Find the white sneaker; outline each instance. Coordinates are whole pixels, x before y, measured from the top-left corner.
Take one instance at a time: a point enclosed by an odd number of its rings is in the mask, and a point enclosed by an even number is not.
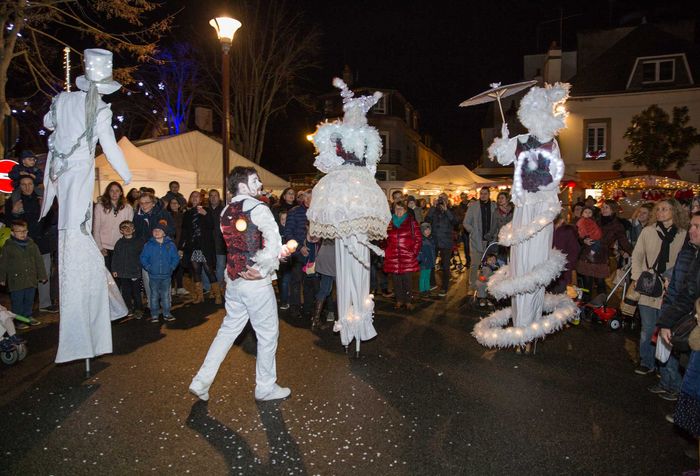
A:
[[[178,288],[177,291],[177,295],[181,295],[183,296],[191,294],[184,288]]]
[[[189,387],[189,392],[198,397],[200,400],[207,401],[209,400],[209,396],[208,392],[203,390],[199,389],[194,380],[193,381]]]
[[[264,395],[260,395],[256,388],[255,395],[255,399],[259,401],[267,401],[274,400],[285,399],[290,396],[291,392],[290,388],[282,387],[278,386],[280,385],[275,384],[271,390]]]

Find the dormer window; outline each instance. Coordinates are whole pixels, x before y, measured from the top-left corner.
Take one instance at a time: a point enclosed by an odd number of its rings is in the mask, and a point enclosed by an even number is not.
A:
[[[659,59],[657,60],[645,60],[642,64],[642,80],[643,84],[667,82],[672,82],[675,78],[675,59]]]
[[[371,109],[372,112],[376,114],[386,114],[386,95],[383,95],[378,101],[375,106]]]

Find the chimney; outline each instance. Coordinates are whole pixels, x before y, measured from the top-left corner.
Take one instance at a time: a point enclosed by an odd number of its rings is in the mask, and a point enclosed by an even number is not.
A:
[[[554,84],[556,82],[561,81],[562,75],[562,51],[560,46],[558,46],[556,42],[552,42],[546,55],[544,65],[544,81],[550,84]]]
[[[342,77],[343,75],[343,81],[347,84],[349,88],[352,87],[353,83],[353,76],[352,71],[349,65],[346,64],[344,67]]]

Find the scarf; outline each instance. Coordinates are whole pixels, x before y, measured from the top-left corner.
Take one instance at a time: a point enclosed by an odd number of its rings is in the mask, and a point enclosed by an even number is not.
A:
[[[400,217],[395,214],[392,214],[392,222],[395,228],[399,228],[402,224],[408,215],[408,213],[404,213],[404,215],[400,216]]]
[[[657,222],[656,227],[657,233],[662,242],[660,251],[656,261],[656,270],[658,274],[663,274],[666,270],[666,266],[670,259],[670,246],[676,236],[678,229],[675,225],[665,228],[662,222]]]
[[[600,218],[600,222],[601,226],[602,226],[609,225],[607,224],[614,222],[612,221],[618,218],[614,215],[607,216],[601,215]]]
[[[11,240],[21,247],[24,248],[26,248],[27,247],[29,243],[29,239],[22,240],[18,239],[13,236],[10,236]]]

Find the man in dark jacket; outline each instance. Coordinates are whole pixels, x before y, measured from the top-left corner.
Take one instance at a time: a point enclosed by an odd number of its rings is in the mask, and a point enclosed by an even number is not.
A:
[[[447,195],[443,193],[439,197],[435,206],[430,210],[425,218],[425,222],[430,223],[432,231],[432,236],[439,254],[441,262],[442,278],[442,288],[438,295],[442,297],[446,296],[449,287],[450,271],[450,261],[454,244],[453,231],[456,223],[454,215],[448,207],[448,199]]]
[[[226,266],[226,250],[220,225],[221,215],[225,205],[221,202],[219,191],[215,189],[211,189],[208,193],[208,204],[206,208],[207,212],[212,216],[214,228],[213,234],[215,253],[215,272],[217,280],[223,290],[224,282],[224,270]],[[202,283],[204,292],[209,292],[211,283],[206,273],[202,273]]]
[[[176,199],[180,205],[181,209],[185,208],[187,204],[187,201],[183,195],[179,192],[180,186],[179,182],[175,181],[171,181],[169,184],[169,190],[163,198],[161,199],[165,207],[169,204],[172,199]]]
[[[687,296],[691,303],[690,311],[694,309],[693,304],[697,295],[698,287],[696,282],[698,277],[697,269],[693,271],[694,264],[698,263],[698,250],[700,246],[700,212],[696,212],[692,218],[688,235],[689,239],[684,245],[677,258],[669,285],[664,296],[659,318],[657,324],[659,328],[659,338],[670,344],[671,330],[677,322],[687,314],[674,311],[676,304],[682,303],[681,294],[688,294],[691,282],[695,284],[692,300]],[[677,356],[671,354],[668,361],[659,368],[661,377],[659,383],[649,387],[650,392],[657,394],[666,400],[675,401],[680,390],[682,379],[679,369],[679,362]]]
[[[153,229],[164,220],[166,224],[164,228],[167,236],[173,238],[175,235],[175,226],[172,216],[168,211],[164,209],[160,201],[150,192],[143,192],[139,198],[139,210],[135,214],[133,220],[135,231],[135,238],[143,244],[151,238]],[[149,277],[147,272],[143,269],[142,277],[147,298],[150,300],[150,296]]]
[[[283,243],[293,239],[298,243],[298,248],[291,257],[290,303],[292,307],[292,313],[298,313],[301,305],[301,294],[303,278],[303,273],[302,269],[309,255],[309,248],[303,245],[306,240],[308,221],[306,215],[312,199],[312,190],[305,190],[301,199],[301,204],[291,209],[288,214],[284,232]],[[304,308],[310,314],[312,310],[314,297],[304,295]]]

